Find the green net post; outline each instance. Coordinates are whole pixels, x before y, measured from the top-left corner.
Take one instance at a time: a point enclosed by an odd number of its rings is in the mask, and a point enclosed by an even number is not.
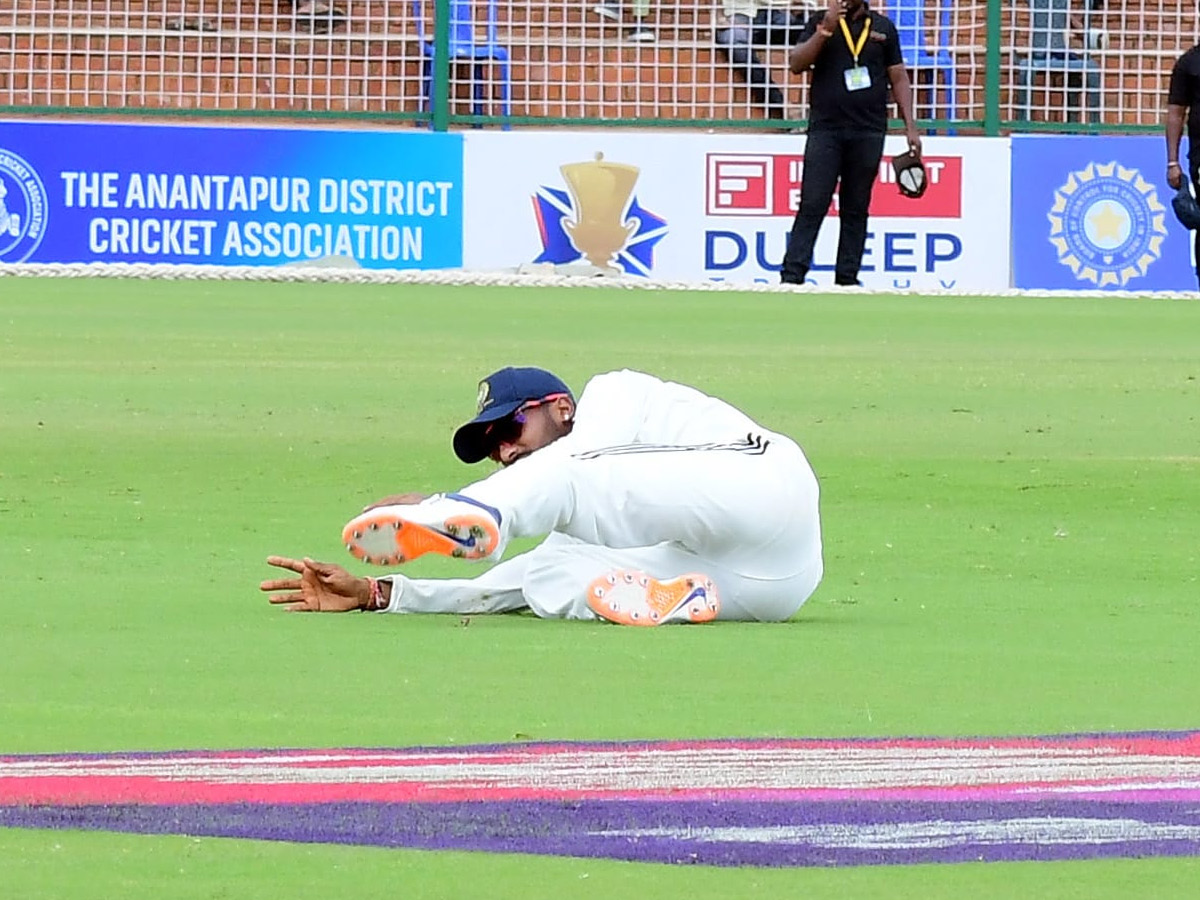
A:
[[[449,53],[451,22],[450,0],[434,0],[434,51],[432,63],[432,126],[435,131],[447,131],[449,126],[450,101],[450,60]]]
[[[986,40],[986,60],[984,125],[985,133],[990,136],[997,136],[1000,132],[1001,31],[1002,27],[1001,0],[988,0]]]

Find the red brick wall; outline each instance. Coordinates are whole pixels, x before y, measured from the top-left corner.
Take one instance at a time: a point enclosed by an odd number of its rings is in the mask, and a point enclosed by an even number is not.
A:
[[[287,0],[130,0],[107,5],[79,0],[15,0],[14,12],[0,12],[0,106],[42,106],[368,112],[416,112],[422,99],[421,58],[412,3],[407,0],[350,0],[351,16],[334,36],[316,36],[296,30],[298,21]],[[743,120],[759,116],[740,81],[711,46],[716,6],[712,0],[659,0],[650,19],[660,35],[657,44],[639,46],[620,41],[621,26],[605,24],[591,13],[592,0],[555,6],[501,1],[500,32],[512,55],[514,115]],[[1159,115],[1172,54],[1196,37],[1166,26],[1186,0],[1146,1],[1151,22],[1129,23],[1117,8],[1103,17],[1121,57],[1109,57],[1105,85],[1108,122],[1149,121]],[[960,116],[982,118],[982,63],[986,20],[981,8],[965,7],[956,25],[960,42],[977,42],[974,52],[959,58]],[[804,79],[786,74],[783,50],[768,55],[776,81],[788,88],[790,110],[802,116]],[[1039,85],[1031,98],[1034,105],[1062,106],[1062,89]],[[456,70],[457,112],[469,112],[469,74]],[[180,19],[210,21],[215,33],[163,30]],[[1018,3],[1015,21],[1018,32],[1027,22]],[[1006,88],[1000,100],[1006,105],[1012,96]]]

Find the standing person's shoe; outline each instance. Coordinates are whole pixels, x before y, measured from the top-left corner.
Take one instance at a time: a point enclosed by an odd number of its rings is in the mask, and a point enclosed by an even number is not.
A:
[[[672,623],[701,623],[711,621],[718,616],[720,605],[716,587],[708,576],[696,573],[687,574],[662,582],[639,570],[617,569],[594,580],[588,587],[587,604],[597,616],[618,624],[638,626],[653,626]]]
[[[637,25],[626,36],[627,40],[640,43],[648,43],[655,42],[657,38],[655,30],[647,26]]]
[[[496,553],[501,541],[501,516],[498,510],[459,494],[443,494],[430,497],[420,503],[378,507],[367,511],[350,521],[343,529],[342,539],[349,553],[368,564],[391,565],[403,563],[429,553],[471,560],[482,559]]]

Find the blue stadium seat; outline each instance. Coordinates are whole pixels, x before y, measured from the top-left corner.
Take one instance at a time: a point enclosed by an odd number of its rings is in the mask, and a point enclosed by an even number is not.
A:
[[[473,84],[473,115],[486,115],[484,89],[488,81],[485,70],[485,63],[494,62],[499,70],[501,93],[501,113],[505,120],[503,127],[506,131],[511,125],[506,121],[511,115],[511,73],[508,48],[499,43],[497,25],[497,0],[479,0],[479,5],[486,8],[478,24],[475,0],[450,0],[450,16],[449,53],[452,68],[456,62],[469,62]],[[423,104],[426,112],[433,105],[433,67],[435,52],[434,37],[426,32],[423,0],[413,0],[414,17],[417,23],[417,33],[423,56]],[[482,29],[482,37],[477,36],[477,23]]]
[[[953,120],[956,115],[956,76],[950,41],[953,34],[953,1],[947,0],[886,0],[885,12],[896,26],[904,62],[911,71],[915,96],[919,98],[923,89],[928,91],[929,99],[925,106],[931,118],[939,118],[938,90],[945,90],[945,118]],[[936,46],[931,49],[925,22],[925,10],[930,7],[936,8],[938,25]],[[928,73],[928,78],[923,78],[923,73]],[[920,116],[915,109],[914,114]]]

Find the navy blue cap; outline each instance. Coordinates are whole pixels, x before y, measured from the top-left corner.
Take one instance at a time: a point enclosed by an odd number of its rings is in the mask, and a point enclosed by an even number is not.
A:
[[[543,369],[530,367],[506,367],[486,377],[479,383],[478,412],[475,418],[458,428],[453,437],[454,452],[462,461],[469,464],[481,461],[488,456],[491,449],[486,438],[487,426],[517,411],[523,404],[557,394],[564,394],[573,397],[567,385],[555,375]]]
[[[1200,206],[1190,190],[1187,174],[1181,174],[1181,184],[1172,200],[1173,210],[1177,218],[1184,227],[1190,230],[1200,229]]]

